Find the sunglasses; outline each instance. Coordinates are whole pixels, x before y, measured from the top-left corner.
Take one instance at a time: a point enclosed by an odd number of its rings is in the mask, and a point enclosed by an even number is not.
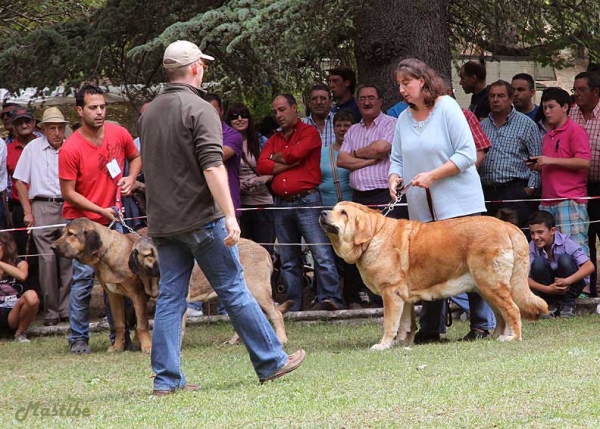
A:
[[[236,120],[243,119],[248,119],[250,118],[250,114],[248,113],[232,113],[231,116],[231,120],[233,120],[238,119]]]

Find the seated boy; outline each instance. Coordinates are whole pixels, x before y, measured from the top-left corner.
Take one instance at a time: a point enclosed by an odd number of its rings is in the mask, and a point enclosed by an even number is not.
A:
[[[528,222],[532,239],[530,243],[530,257],[531,269],[528,281],[532,291],[541,297],[548,303],[551,316],[570,317],[575,315],[575,301],[582,290],[589,281],[589,277],[595,268],[588,256],[576,242],[568,235],[558,232],[555,223],[555,218],[548,211],[540,210],[531,215]]]

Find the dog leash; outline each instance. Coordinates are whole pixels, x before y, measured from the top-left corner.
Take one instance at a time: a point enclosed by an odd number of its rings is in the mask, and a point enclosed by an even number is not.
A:
[[[387,216],[395,207],[395,205],[399,203],[404,195],[406,195],[407,190],[412,186],[412,179],[397,195],[396,199],[387,204],[382,210],[382,215]]]

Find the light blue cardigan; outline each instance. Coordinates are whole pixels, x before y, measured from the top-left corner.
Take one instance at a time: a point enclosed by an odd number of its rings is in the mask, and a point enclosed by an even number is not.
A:
[[[459,173],[434,182],[430,188],[434,213],[436,218],[432,219],[427,201],[425,189],[414,186],[408,189],[407,198],[410,219],[424,222],[447,219],[486,211],[480,179],[475,167],[476,151],[471,131],[463,112],[455,100],[448,96],[443,96],[437,100],[425,125],[420,132],[413,126],[414,121],[409,114],[409,109],[402,112],[397,121],[392,148],[390,174],[394,173],[403,178],[405,186],[417,173],[430,171],[450,160],[459,168]]]

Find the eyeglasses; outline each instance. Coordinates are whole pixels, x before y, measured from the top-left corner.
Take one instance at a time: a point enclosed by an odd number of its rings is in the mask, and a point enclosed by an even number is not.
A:
[[[245,113],[232,113],[231,116],[231,120],[249,119],[251,114],[243,112]]]
[[[587,92],[592,88],[589,86],[582,86],[584,87],[572,88],[571,91],[573,94],[578,93],[582,93]]]
[[[379,99],[380,97],[373,96],[369,96],[365,97],[366,96],[362,96],[358,98],[358,102],[363,103],[366,101],[373,102]]]

